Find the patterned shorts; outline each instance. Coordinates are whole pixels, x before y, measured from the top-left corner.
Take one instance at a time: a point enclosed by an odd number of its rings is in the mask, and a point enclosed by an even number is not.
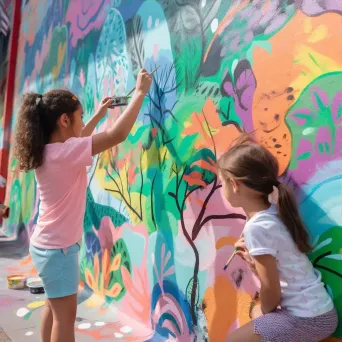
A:
[[[277,310],[273,312],[257,318],[254,322],[254,332],[262,337],[262,342],[318,342],[332,335],[336,329],[338,324],[338,317],[335,309],[325,314],[311,318],[304,318],[292,316],[286,310]]]

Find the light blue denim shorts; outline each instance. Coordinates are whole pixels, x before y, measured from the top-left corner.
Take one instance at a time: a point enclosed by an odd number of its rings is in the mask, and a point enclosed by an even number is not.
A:
[[[79,282],[79,255],[80,247],[79,243],[77,243],[65,249],[44,249],[36,247],[30,244],[30,253],[35,267],[39,276],[42,280],[46,296],[49,298],[59,298],[69,296],[77,293]]]

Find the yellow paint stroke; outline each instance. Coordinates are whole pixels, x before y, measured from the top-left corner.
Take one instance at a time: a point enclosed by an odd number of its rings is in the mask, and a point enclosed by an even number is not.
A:
[[[27,306],[27,308],[32,309],[36,309],[45,305],[45,301],[34,301],[36,302],[29,303]]]
[[[320,26],[313,31],[312,31],[311,35],[308,40],[309,43],[315,43],[321,41],[325,39],[328,33],[328,30],[326,26],[324,25],[320,25]]]
[[[57,65],[52,68],[52,74],[54,79],[57,79],[60,73],[62,64],[65,56],[66,51],[66,47],[67,47],[66,43],[62,43],[64,44],[59,44],[58,48]]]

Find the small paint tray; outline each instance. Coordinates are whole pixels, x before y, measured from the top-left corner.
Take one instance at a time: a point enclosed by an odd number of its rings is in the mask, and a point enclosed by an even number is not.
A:
[[[41,294],[45,292],[44,289],[43,284],[41,278],[37,277],[27,278],[27,286],[32,294]]]

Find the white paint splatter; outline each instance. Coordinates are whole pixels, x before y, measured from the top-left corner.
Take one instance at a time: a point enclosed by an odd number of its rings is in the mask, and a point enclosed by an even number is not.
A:
[[[32,336],[33,334],[33,332],[31,331],[29,331],[25,333],[25,336]]]
[[[89,329],[91,326],[91,324],[89,323],[82,323],[78,325],[78,329],[83,330]]]
[[[204,8],[206,4],[206,0],[202,0],[201,5],[202,8]]]
[[[27,313],[31,312],[26,308],[19,308],[17,311],[16,315],[19,317],[24,317]]]
[[[100,327],[105,325],[107,323],[103,322],[95,322],[95,324],[93,325]]]
[[[122,333],[129,334],[131,332],[132,332],[133,329],[129,326],[124,326],[120,328],[120,330]]]
[[[216,32],[219,23],[217,18],[213,19],[213,20],[211,24],[211,29],[213,33]]]
[[[160,24],[160,21],[158,17],[155,22],[155,27],[158,28]]]
[[[119,333],[114,333],[114,336],[117,338],[122,338],[123,336],[123,334]]]
[[[148,19],[147,23],[147,27],[150,29],[152,26],[152,16],[149,16]]]
[[[315,132],[316,130],[317,129],[313,127],[309,127],[305,129],[302,131],[302,134],[306,136],[307,135],[309,135]]]

